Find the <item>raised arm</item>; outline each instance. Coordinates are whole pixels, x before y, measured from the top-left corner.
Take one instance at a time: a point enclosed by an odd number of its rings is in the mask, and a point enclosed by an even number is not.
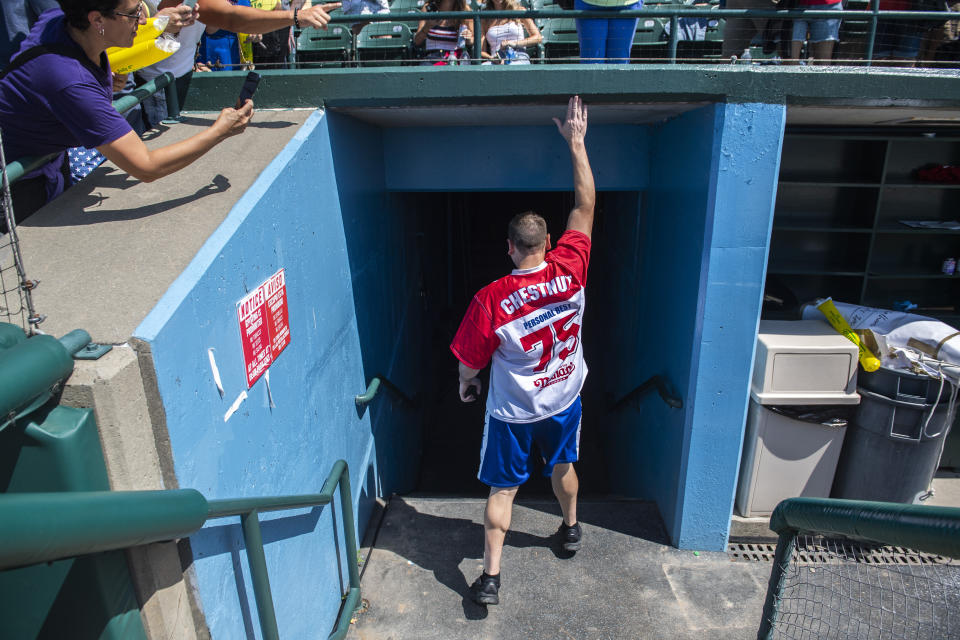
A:
[[[578,95],[570,99],[565,121],[561,123],[559,119],[553,118],[560,133],[569,145],[573,169],[573,177],[575,197],[575,205],[568,216],[567,229],[580,231],[590,237],[592,232],[595,202],[595,188],[593,176],[584,142],[587,126],[587,110]]]
[[[233,5],[227,0],[199,0],[198,4],[200,20],[210,27],[236,32],[249,33],[266,33],[294,25],[296,20],[300,27],[308,27],[325,29],[329,19],[328,12],[339,7],[340,2],[334,2],[312,6],[308,8],[267,11],[239,5]],[[164,0],[160,3],[161,7],[179,4],[181,0]]]

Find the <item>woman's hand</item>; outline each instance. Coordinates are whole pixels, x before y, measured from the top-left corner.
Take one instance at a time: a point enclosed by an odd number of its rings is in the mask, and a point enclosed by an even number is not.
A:
[[[199,9],[196,5],[192,8],[182,4],[177,6],[161,9],[156,16],[166,15],[170,19],[164,32],[174,34],[179,32],[183,28],[192,25],[197,20],[199,13]]]
[[[215,122],[211,128],[215,130],[220,140],[228,138],[243,132],[253,115],[253,102],[249,98],[240,109],[228,108],[223,109]]]

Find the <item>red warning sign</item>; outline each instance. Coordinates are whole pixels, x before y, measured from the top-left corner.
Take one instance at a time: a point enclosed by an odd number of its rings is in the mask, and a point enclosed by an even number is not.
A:
[[[284,268],[280,270],[237,303],[237,312],[248,388],[252,386],[291,341],[288,317]]]

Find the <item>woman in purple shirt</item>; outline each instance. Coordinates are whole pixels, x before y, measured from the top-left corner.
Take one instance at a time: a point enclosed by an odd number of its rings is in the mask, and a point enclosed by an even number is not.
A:
[[[109,47],[131,47],[137,28],[146,21],[140,0],[58,0],[61,8],[44,12],[0,78],[0,119],[5,157],[9,161],[31,156],[43,156],[77,146],[98,149],[106,158],[137,179],[149,182],[184,168],[223,140],[244,130],[252,115],[254,105],[248,100],[240,109],[224,108],[214,124],[206,130],[187,139],[158,149],[149,150],[123,117],[112,107],[112,77],[105,50]],[[13,184],[14,208],[19,221],[64,190],[64,153],[59,158]]]

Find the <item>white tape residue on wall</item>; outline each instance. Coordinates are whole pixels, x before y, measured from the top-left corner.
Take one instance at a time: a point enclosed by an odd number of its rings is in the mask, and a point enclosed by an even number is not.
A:
[[[229,418],[235,413],[242,403],[247,397],[246,391],[241,391],[233,403],[224,415],[224,422],[228,421]]]
[[[277,408],[273,401],[272,394],[270,384],[270,371],[268,368],[264,375],[268,397],[269,408]]]
[[[214,381],[221,399],[224,397],[224,391],[219,371],[215,361],[214,352],[214,348],[208,348],[208,357]]]

